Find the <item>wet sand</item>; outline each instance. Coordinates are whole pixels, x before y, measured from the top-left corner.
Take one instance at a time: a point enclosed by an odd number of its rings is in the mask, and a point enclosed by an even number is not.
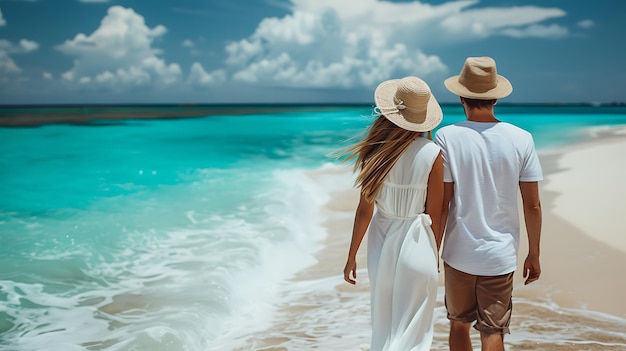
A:
[[[626,177],[626,168],[621,160],[626,151],[626,128],[608,129],[581,143],[546,152],[541,155],[545,178],[541,185],[542,205],[544,216],[542,235],[542,277],[536,286],[531,285],[528,290],[542,291],[563,307],[588,309],[626,318],[626,300],[623,295],[626,290],[626,275],[621,271],[626,265],[626,238],[623,234],[626,226],[626,187],[621,183]],[[525,289],[517,289],[518,293],[525,293]]]
[[[538,293],[540,297],[549,296],[562,307],[587,309],[626,318],[626,301],[623,297],[626,290],[626,275],[621,273],[622,267],[626,267],[626,237],[622,234],[626,225],[626,186],[621,185],[621,181],[626,178],[626,168],[620,160],[626,153],[626,127],[606,131],[581,143],[539,153],[544,173],[544,181],[540,182],[543,217],[541,248],[542,276],[538,282],[524,286],[521,270],[527,250],[527,241],[521,211],[520,218],[522,233],[519,255],[519,269],[516,275],[516,294],[528,296]],[[313,274],[341,274],[347,253],[353,217],[344,216],[340,219],[333,219],[328,222],[329,233],[324,251],[320,252],[318,265],[301,274],[300,279]],[[327,205],[330,212],[353,212],[358,202],[358,192],[354,189],[347,189]],[[359,252],[361,268],[365,262],[365,240]]]
[[[626,207],[624,188],[617,180],[624,179],[624,168],[615,156],[626,154],[625,128],[607,130],[575,145],[539,152],[545,179],[540,184],[543,213],[542,248],[542,277],[536,282],[524,287],[521,269],[527,250],[526,233],[522,233],[518,270],[515,275],[514,312],[511,335],[504,338],[508,350],[623,350],[626,346],[626,301],[623,297],[626,286],[626,276],[620,271],[626,264],[625,238],[621,234],[626,224],[626,215],[620,215]],[[275,326],[259,334],[250,335],[246,342],[256,350],[331,349],[369,350],[369,285],[366,268],[366,237],[359,251],[357,286],[352,286],[342,281],[342,272],[349,245],[354,213],[358,200],[358,193],[344,178],[345,189],[335,193],[327,206],[328,219],[325,224],[328,234],[323,248],[317,255],[318,263],[299,273],[291,283],[295,298],[290,303],[278,306]],[[447,350],[447,323],[443,301],[443,276],[442,272],[435,318],[435,338],[432,350]],[[478,334],[473,332],[472,338],[475,348],[479,347]],[[593,225],[582,225],[581,216],[589,219]],[[331,172],[350,172],[348,168]]]

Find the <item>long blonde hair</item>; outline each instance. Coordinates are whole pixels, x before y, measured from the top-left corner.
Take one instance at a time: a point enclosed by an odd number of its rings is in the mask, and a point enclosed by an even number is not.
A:
[[[415,138],[422,135],[422,133],[403,129],[395,125],[382,115],[380,115],[369,128],[368,132],[364,139],[342,152],[340,156],[347,156],[343,162],[356,158],[354,169],[358,174],[354,185],[361,188],[361,192],[368,201],[373,201],[378,193],[385,178],[398,159]]]

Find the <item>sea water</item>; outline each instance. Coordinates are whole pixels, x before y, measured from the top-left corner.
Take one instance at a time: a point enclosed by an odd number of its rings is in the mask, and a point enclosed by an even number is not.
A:
[[[295,274],[313,263],[326,235],[324,207],[332,191],[352,185],[350,172],[326,172],[326,177],[311,177],[311,173],[347,167],[328,155],[351,144],[373,120],[369,105],[310,113],[302,108],[286,113],[212,116],[185,119],[100,121],[85,125],[49,125],[36,128],[0,128],[0,324],[0,350],[219,350],[250,349],[245,336],[276,326],[276,307],[303,296],[315,297],[316,303],[343,307],[322,311],[314,317],[322,330],[341,320],[363,326],[340,341],[330,338],[316,340],[320,349],[331,350],[338,344],[349,350],[368,336],[367,293],[347,299],[335,293],[335,281],[323,280],[285,284]],[[569,143],[583,137],[583,128],[626,124],[626,113],[619,107],[501,107],[498,117],[531,131],[539,150]],[[461,109],[456,106],[444,107],[444,125],[464,119]],[[562,316],[564,312],[550,305],[533,306],[533,302],[522,302],[549,317]],[[600,315],[597,319],[617,329],[624,327],[624,320]],[[311,328],[290,322],[295,335],[311,336]],[[291,350],[306,350],[294,337]],[[562,336],[563,343],[580,336]],[[568,314],[575,321],[578,310]]]

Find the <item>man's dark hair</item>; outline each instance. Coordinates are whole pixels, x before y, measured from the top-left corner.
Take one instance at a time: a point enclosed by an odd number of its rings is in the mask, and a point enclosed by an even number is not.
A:
[[[478,109],[485,108],[489,107],[495,104],[496,100],[497,99],[484,100],[476,99],[464,98],[464,100],[467,105],[470,109],[474,109],[474,108]]]

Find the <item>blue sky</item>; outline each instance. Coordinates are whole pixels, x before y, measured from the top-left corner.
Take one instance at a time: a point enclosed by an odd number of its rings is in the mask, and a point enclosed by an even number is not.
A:
[[[625,102],[626,50],[622,40],[626,30],[626,1],[604,0],[522,0],[392,1],[367,0],[59,0],[0,0],[0,104],[109,103],[370,103],[375,86],[383,80],[415,75],[425,79],[440,102],[456,102],[457,98],[444,89],[443,79],[458,74],[466,56],[490,56],[497,60],[498,71],[512,82],[515,91],[502,102]]]

